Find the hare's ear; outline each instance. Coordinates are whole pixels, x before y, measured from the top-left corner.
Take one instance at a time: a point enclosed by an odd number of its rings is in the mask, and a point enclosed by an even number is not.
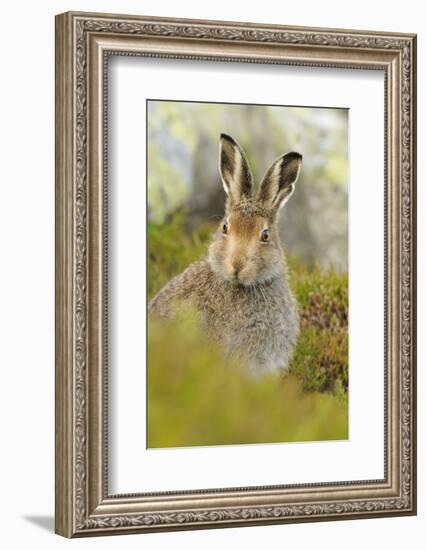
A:
[[[292,152],[278,158],[270,167],[264,177],[260,186],[258,197],[259,200],[266,208],[277,209],[281,208],[289,199],[293,192],[299,175],[302,163],[302,155],[296,152]]]
[[[253,179],[247,159],[243,150],[237,142],[228,135],[222,133],[220,137],[219,165],[220,173],[224,188],[228,196],[228,200],[232,203],[238,203],[242,198],[251,196],[253,187]]]

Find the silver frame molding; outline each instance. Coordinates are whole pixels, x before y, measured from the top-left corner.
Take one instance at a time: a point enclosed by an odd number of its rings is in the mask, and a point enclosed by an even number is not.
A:
[[[344,519],[416,514],[416,83],[416,36],[410,34],[304,28],[229,22],[187,20],[70,12],[56,16],[56,420],[56,532],[66,537]],[[383,70],[385,78],[385,257],[385,322],[386,330],[385,395],[385,479],[335,483],[309,484],[121,495],[108,495],[107,472],[106,256],[106,190],[107,60],[110,55],[124,55],[251,63],[291,64],[304,66]]]

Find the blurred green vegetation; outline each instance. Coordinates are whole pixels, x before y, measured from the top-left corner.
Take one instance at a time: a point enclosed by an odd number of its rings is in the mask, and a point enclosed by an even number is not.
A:
[[[239,364],[225,361],[220,352],[212,343],[208,342],[193,321],[195,316],[185,312],[180,315],[178,321],[172,325],[150,323],[149,329],[148,384],[148,447],[166,447],[307,441],[347,439],[347,402],[331,395],[314,392],[304,394],[295,376],[289,376],[281,380],[272,375],[257,379],[249,378]]]
[[[218,349],[206,341],[187,312],[173,325],[159,325],[150,320],[149,326],[148,419],[148,447],[162,447],[272,442],[346,439],[348,434],[347,412],[348,402],[348,285],[347,274],[323,269],[316,265],[308,266],[294,257],[288,257],[291,284],[299,304],[301,319],[301,330],[289,373],[279,378],[273,376],[255,380],[247,376],[240,365],[225,362]],[[193,231],[186,228],[186,213],[182,211],[162,224],[148,223],[149,246],[148,291],[150,299],[172,277],[205,254],[213,229],[211,224],[203,224]]]

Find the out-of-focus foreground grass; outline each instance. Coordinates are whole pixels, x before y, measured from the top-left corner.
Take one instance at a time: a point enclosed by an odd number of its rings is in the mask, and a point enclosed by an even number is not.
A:
[[[205,339],[190,312],[184,310],[173,325],[163,325],[150,320],[148,347],[148,447],[159,447],[348,439],[348,398],[347,275],[305,266],[293,258],[288,258],[291,283],[300,307],[301,330],[289,374],[281,377],[268,376],[257,379],[249,378],[240,365],[226,362],[217,348]],[[212,230],[211,225],[202,226],[195,232],[189,234],[184,231],[185,216],[177,215],[170,223],[161,225],[149,224],[149,256],[148,291],[150,299],[171,278],[205,253]]]

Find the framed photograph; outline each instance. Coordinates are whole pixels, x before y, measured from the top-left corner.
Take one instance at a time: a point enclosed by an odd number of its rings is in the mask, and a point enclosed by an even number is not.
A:
[[[69,12],[56,17],[56,533],[69,537],[407,515],[416,514],[416,35]]]

